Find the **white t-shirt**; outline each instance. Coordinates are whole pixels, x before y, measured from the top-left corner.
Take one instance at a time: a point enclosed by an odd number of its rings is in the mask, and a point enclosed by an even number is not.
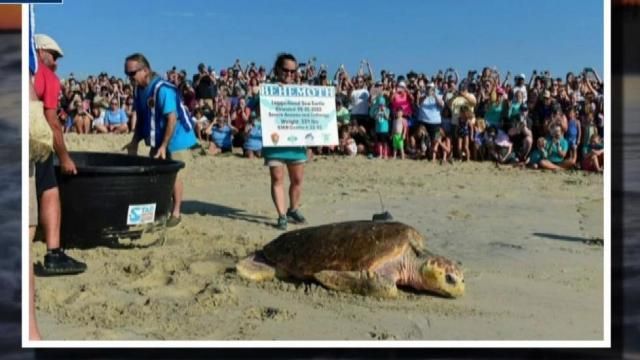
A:
[[[516,91],[521,91],[523,94],[523,103],[527,103],[528,97],[528,92],[525,84],[521,86],[515,86],[514,85],[513,90],[514,95]]]
[[[365,88],[361,89],[357,89],[352,91],[350,100],[351,108],[351,115],[368,115],[369,111],[369,98],[370,96],[368,90]]]
[[[101,109],[100,111],[100,115],[94,118],[94,119],[92,123],[92,128],[96,128],[98,126],[104,126],[105,110]]]

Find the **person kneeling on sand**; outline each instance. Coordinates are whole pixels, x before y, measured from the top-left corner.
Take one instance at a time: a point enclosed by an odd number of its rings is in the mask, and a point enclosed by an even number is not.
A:
[[[603,148],[602,139],[598,134],[593,134],[587,147],[587,153],[583,159],[582,166],[583,170],[588,171],[603,172],[604,152]]]
[[[544,137],[540,137],[537,141],[536,148],[531,151],[529,155],[523,163],[517,164],[521,166],[526,166],[530,168],[537,169],[539,168],[539,164],[542,159],[547,159],[548,155],[546,150],[547,142]]]
[[[256,157],[261,157],[262,149],[262,131],[261,120],[258,114],[260,110],[258,105],[255,111],[251,112],[249,120],[245,127],[244,133],[245,137],[245,140],[243,145],[244,149],[244,153],[247,158],[251,159],[255,156]]]
[[[544,169],[553,170],[558,170],[571,169],[575,164],[575,155],[571,158],[565,159],[566,156],[569,149],[569,142],[564,138],[562,129],[560,125],[555,125],[551,130],[551,135],[547,140],[547,146],[548,158],[540,160],[540,167]]]
[[[216,155],[220,153],[232,152],[233,137],[239,130],[233,126],[229,117],[224,117],[218,116],[215,120],[207,129],[206,133],[210,135],[211,141],[209,147],[209,153],[212,155]]]

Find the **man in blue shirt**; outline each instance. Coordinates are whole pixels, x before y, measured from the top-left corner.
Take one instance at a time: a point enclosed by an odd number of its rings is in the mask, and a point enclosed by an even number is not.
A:
[[[179,172],[173,190],[173,207],[171,215],[166,223],[169,228],[177,225],[181,222],[181,213],[180,209],[183,195],[183,180],[186,176],[185,170],[189,168],[189,161],[192,157],[190,149],[198,144],[191,124],[189,115],[178,94],[178,89],[172,84],[153,72],[147,59],[140,52],[125,58],[125,73],[129,79],[136,87],[134,104],[137,114],[138,122],[131,142],[124,147],[132,155],[136,155],[139,141],[144,139],[146,144],[151,147],[150,156],[156,158],[178,160],[185,163],[184,169]]]

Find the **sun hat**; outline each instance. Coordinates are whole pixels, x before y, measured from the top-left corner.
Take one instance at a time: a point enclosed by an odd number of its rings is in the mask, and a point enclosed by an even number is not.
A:
[[[49,36],[45,34],[34,34],[34,38],[36,45],[36,49],[45,50],[49,50],[54,51],[60,56],[58,57],[63,57],[64,53],[58,44],[54,39]]]

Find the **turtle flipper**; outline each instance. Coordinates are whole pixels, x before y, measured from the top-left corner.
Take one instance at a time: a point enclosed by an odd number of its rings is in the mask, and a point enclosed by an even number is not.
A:
[[[314,278],[323,285],[330,289],[383,298],[395,298],[398,294],[398,290],[395,282],[376,273],[365,271],[338,271],[326,270],[314,274]]]
[[[248,280],[257,281],[272,280],[276,275],[276,269],[267,262],[261,252],[258,252],[240,261],[236,265],[236,272],[242,277]]]

